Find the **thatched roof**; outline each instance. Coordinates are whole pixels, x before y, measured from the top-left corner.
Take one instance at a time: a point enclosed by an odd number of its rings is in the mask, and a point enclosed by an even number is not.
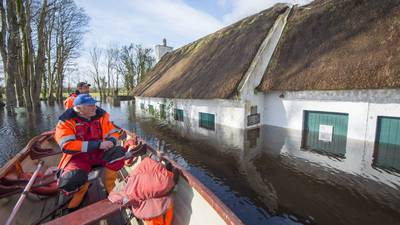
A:
[[[400,88],[400,0],[318,0],[304,7],[295,7],[291,13],[286,27],[271,61],[258,89],[262,91],[281,90],[338,90],[357,89]]]
[[[230,98],[234,95],[238,85],[249,67],[259,48],[278,16],[286,10],[287,6],[283,4],[277,4],[274,7],[249,17],[174,51],[165,55],[155,67],[154,69],[147,74],[145,79],[134,89],[133,95],[138,96],[172,98],[192,98],[197,99]]]

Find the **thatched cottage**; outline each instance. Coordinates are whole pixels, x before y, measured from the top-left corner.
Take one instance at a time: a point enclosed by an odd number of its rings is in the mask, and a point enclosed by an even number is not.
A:
[[[244,130],[265,125],[299,131],[298,144],[303,149],[314,149],[343,158],[352,158],[348,150],[351,146],[350,140],[358,140],[371,146],[368,152],[372,164],[384,168],[400,170],[400,0],[317,0],[306,6],[293,6],[280,4],[238,22],[176,50],[165,54],[145,79],[134,90],[137,111],[150,113],[172,121],[177,125],[205,135],[215,136],[219,133],[229,138],[232,134],[220,132],[225,126]]]

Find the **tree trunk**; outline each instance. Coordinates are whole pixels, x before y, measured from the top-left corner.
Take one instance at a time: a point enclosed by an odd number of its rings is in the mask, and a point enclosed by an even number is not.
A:
[[[119,73],[117,73],[116,78],[115,92],[115,96],[118,96],[119,88]]]
[[[1,25],[2,25],[1,29],[0,38],[0,50],[2,59],[4,75],[5,77],[5,84],[7,104],[7,109],[10,110],[14,107],[16,103],[17,102],[11,98],[13,97],[8,95],[10,94],[15,96],[15,92],[13,93],[9,93],[8,87],[13,87],[12,80],[10,76],[9,78],[8,65],[8,53],[6,45],[7,29],[7,23],[6,12],[4,7],[3,0],[0,0]],[[2,99],[2,93],[0,93],[0,105],[2,105],[3,104]]]
[[[20,73],[21,75],[21,65],[19,65],[17,69],[18,69],[18,73],[15,77],[15,88],[17,96],[18,104],[19,107],[24,107],[25,105],[25,103],[23,93],[22,83]],[[18,52],[18,61],[21,62],[21,55],[19,51]],[[20,50],[20,47],[19,48]]]
[[[18,24],[16,14],[16,6],[14,1],[7,1],[7,13],[9,24],[9,34],[7,43],[8,51],[7,64],[5,68],[6,73],[5,74],[6,96],[6,106],[8,110],[12,110],[16,106],[15,83],[15,76],[18,76],[18,43],[19,37]]]
[[[32,74],[31,67],[31,58],[32,60],[31,53],[31,45],[29,42],[31,41],[30,34],[30,19],[27,20],[27,17],[24,4],[23,4],[22,0],[17,0],[17,9],[20,20],[20,30],[22,34],[22,38],[23,42],[22,47],[22,64],[21,79],[22,83],[25,106],[32,109],[31,94],[30,90],[31,72]],[[24,1],[28,6],[26,10],[29,12],[29,0]]]
[[[38,45],[37,55],[35,65],[35,73],[31,75],[33,76],[31,90],[32,102],[34,106],[39,106],[40,104],[40,94],[41,92],[43,75],[45,71],[45,65],[46,61],[45,52],[46,41],[45,26],[46,11],[47,5],[47,0],[43,0],[38,27],[37,28],[38,38],[38,42],[37,47]]]
[[[107,72],[107,93],[106,91],[108,97],[109,96],[110,96],[111,85],[110,81],[111,83],[111,66],[108,65]]]
[[[59,102],[63,101],[63,83],[64,77],[63,72],[63,66],[60,62],[58,69],[57,67],[56,75],[57,82],[56,89],[56,100]]]
[[[54,77],[53,79],[54,75],[54,71],[55,71],[54,69],[53,71],[48,73],[48,80],[49,84],[48,95],[48,102],[50,103],[54,103],[55,98],[53,94],[54,92]]]
[[[22,51],[21,53],[22,45],[22,41],[20,36],[20,32],[18,27],[17,25],[16,30],[18,33],[18,37],[16,37],[17,50],[16,54],[17,54],[18,65],[16,67],[17,71],[15,75],[15,89],[17,97],[19,107],[24,107],[25,105],[25,103],[23,91],[23,84],[21,78],[23,69],[22,64]]]

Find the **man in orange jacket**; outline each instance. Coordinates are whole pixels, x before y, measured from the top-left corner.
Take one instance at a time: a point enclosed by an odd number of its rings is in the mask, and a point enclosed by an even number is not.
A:
[[[76,91],[70,94],[64,102],[64,105],[65,109],[69,109],[73,107],[74,99],[80,94],[88,94],[91,85],[85,82],[80,82],[77,84],[77,88]]]
[[[61,173],[58,184],[60,189],[67,195],[74,194],[68,206],[69,210],[79,206],[89,186],[88,179],[88,175],[93,166],[104,166],[104,182],[107,193],[110,193],[114,186],[117,173],[124,165],[124,159],[125,152],[121,146],[117,146],[120,134],[120,129],[114,126],[109,119],[109,114],[105,111],[95,105],[96,101],[88,94],[81,94],[75,98],[73,108],[67,110],[59,117],[59,121],[56,127],[55,138],[63,152],[62,158],[59,164],[59,168],[61,169]]]

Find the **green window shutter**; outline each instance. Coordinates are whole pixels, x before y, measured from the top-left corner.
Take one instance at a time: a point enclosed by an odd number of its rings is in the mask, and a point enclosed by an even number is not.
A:
[[[180,121],[184,121],[183,112],[183,110],[179,109],[175,109],[175,113],[174,116],[175,120]]]
[[[313,150],[325,154],[337,156],[344,157],[346,152],[347,133],[348,127],[348,114],[329,112],[309,111],[305,111],[303,141],[302,148]]]
[[[378,119],[378,123],[376,137],[376,146],[374,150],[374,165],[383,169],[393,170],[396,171],[400,171],[400,118],[392,117],[383,117],[379,116]]]
[[[141,109],[145,109],[144,103],[141,103],[140,106]]]
[[[155,111],[154,110],[154,106],[152,105],[148,105],[149,109],[149,113],[152,115],[154,115]]]
[[[199,115],[199,126],[203,128],[211,130],[215,130],[215,116],[214,114],[204,113],[200,112]]]
[[[164,104],[160,104],[160,118],[165,119],[166,117],[165,105]]]

